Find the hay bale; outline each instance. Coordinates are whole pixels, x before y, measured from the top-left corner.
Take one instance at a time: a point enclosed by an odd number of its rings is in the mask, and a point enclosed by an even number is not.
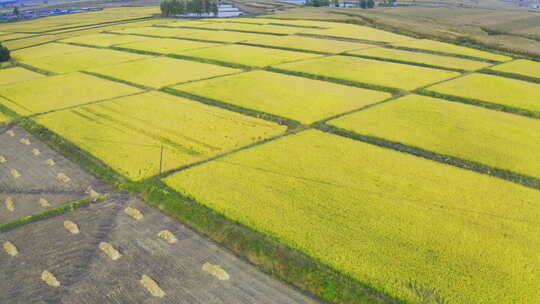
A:
[[[218,265],[214,265],[207,262],[202,266],[202,270],[209,273],[214,276],[218,278],[220,280],[229,280],[230,278],[229,274]]]
[[[15,135],[14,131],[10,130],[9,130],[5,133],[8,135],[12,137],[16,136]]]
[[[106,242],[101,242],[99,245],[99,247],[107,256],[113,260],[116,260],[120,258],[121,256],[121,254],[110,244]]]
[[[94,190],[92,187],[88,187],[85,191],[85,193],[89,195],[92,201],[96,201],[102,197],[102,195]]]
[[[42,273],[41,278],[44,282],[46,282],[49,286],[54,287],[59,287],[60,285],[60,283],[52,273],[46,270],[45,269]]]
[[[142,275],[140,282],[144,288],[145,287],[152,295],[152,296],[162,298],[165,296],[165,293],[153,279],[146,275]]]
[[[167,230],[164,230],[160,232],[159,231],[158,236],[161,238],[165,240],[170,244],[173,244],[177,242],[178,241],[174,234]]]
[[[6,241],[5,243],[4,241],[3,247],[7,254],[8,254],[13,257],[17,255],[18,254],[18,250],[15,245],[8,241]]]
[[[16,179],[20,177],[21,176],[19,172],[15,169],[12,169],[10,172],[13,177],[14,178]]]
[[[11,197],[7,197],[5,201],[5,205],[7,210],[11,212],[14,212],[15,208],[14,203]]]
[[[0,164],[6,163],[7,161],[5,157],[1,155],[0,156]]]
[[[79,234],[80,232],[78,225],[71,221],[67,220],[64,221],[64,226],[70,233],[75,234]]]
[[[27,145],[29,145],[32,143],[28,140],[30,139],[25,138],[21,138],[20,141],[20,143]]]
[[[46,161],[47,165],[49,165],[51,167],[55,165],[55,161],[52,159],[47,159]]]
[[[57,177],[58,180],[65,183],[70,183],[71,181],[71,180],[66,174],[61,172],[61,173],[58,174]]]
[[[33,154],[36,155],[36,156],[41,154],[40,150],[36,148],[33,148],[32,151]]]
[[[40,198],[38,201],[38,203],[41,207],[46,208],[50,207],[51,206],[47,200],[43,198]]]
[[[143,214],[137,209],[130,207],[126,207],[128,208],[125,208],[124,212],[129,215],[133,217],[133,218],[137,220],[141,220],[143,218]]]

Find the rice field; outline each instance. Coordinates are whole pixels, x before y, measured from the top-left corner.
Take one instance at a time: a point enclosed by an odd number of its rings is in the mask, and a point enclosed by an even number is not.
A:
[[[507,113],[485,109],[478,107],[429,97],[414,95],[409,95],[390,102],[359,112],[348,115],[329,122],[331,124],[363,135],[374,136],[440,153],[478,162],[489,166],[513,171],[535,177],[540,178],[540,162],[538,162],[538,151],[540,151],[540,120],[523,117]]]
[[[44,115],[35,118],[36,121],[89,152],[117,171],[133,180],[140,180],[158,173],[202,160],[214,155],[225,152],[262,139],[280,134],[285,130],[284,126],[212,107],[183,98],[157,92],[140,94]],[[160,158],[163,162],[160,170]],[[163,159],[161,152],[163,146]]]
[[[520,59],[501,64],[490,68],[491,69],[497,71],[509,73],[522,75],[530,77],[539,78],[540,80],[540,62],[523,59]]]
[[[123,29],[119,30],[115,30],[111,31],[112,33],[123,34],[145,35],[162,37],[171,38],[178,37],[182,37],[187,35],[194,30],[189,29],[166,27],[159,27],[149,26],[147,27],[140,27]]]
[[[361,49],[372,48],[374,45],[336,40],[330,42],[326,40],[310,37],[290,35],[291,36],[274,36],[264,37],[261,39],[247,41],[253,44],[275,47],[298,49],[302,50],[329,53],[340,53],[345,51]]]
[[[480,100],[487,102],[504,105],[537,112],[540,112],[540,84],[496,76],[483,74],[472,74],[427,88],[427,90],[439,93]]]
[[[241,45],[227,45],[216,47],[181,52],[179,54],[198,58],[207,59],[253,67],[263,67],[280,63],[316,57],[321,55],[284,50]]]
[[[324,77],[331,77],[351,81],[371,84],[406,90],[411,90],[460,75],[459,73],[422,67],[408,65],[347,56],[332,56],[278,65],[277,68],[295,72],[300,72],[312,74]]]
[[[11,67],[13,68],[0,69],[0,86],[7,85],[30,80],[37,79],[45,76],[44,75],[34,72],[24,68],[18,67]],[[3,93],[0,91],[0,95]]]
[[[277,73],[262,71],[253,71],[234,75],[180,85],[172,88],[196,95],[214,99],[245,108],[276,115],[296,120],[304,124],[308,124],[346,112],[360,108],[366,105],[381,101],[391,96],[387,93],[330,83]]]
[[[311,29],[301,30],[302,33],[336,37],[379,42],[383,42],[387,43],[411,40],[413,38],[406,36],[392,33],[369,27],[351,24],[337,23],[326,23],[330,27],[327,29]]]
[[[0,95],[6,98],[5,100],[0,100],[0,103],[21,115],[26,115],[40,113],[107,99],[139,92],[140,90],[133,87],[80,73],[71,73],[63,75],[44,77],[30,81],[22,82],[10,85],[2,86]]]
[[[403,61],[440,67],[468,71],[475,71],[491,65],[490,63],[465,59],[453,57],[437,55],[425,53],[419,53],[395,49],[378,47],[380,48],[373,48],[350,51],[348,53],[355,55],[367,56],[377,58]]]
[[[297,33],[303,31],[310,30],[312,29],[305,29],[294,27],[283,26],[275,25],[263,25],[243,23],[232,23],[219,22],[215,23],[210,23],[202,25],[196,25],[195,27],[203,29],[214,30],[244,31],[249,32],[259,33],[274,34],[284,34],[284,35]]]
[[[116,45],[138,42],[147,40],[147,38],[139,36],[131,35],[118,35],[102,33],[98,33],[96,34],[86,35],[73,37],[66,39],[62,40],[62,42],[83,44],[101,47],[108,47]]]
[[[39,59],[41,58],[55,56],[53,57],[58,57],[69,54],[83,52],[89,50],[89,48],[78,46],[64,44],[58,43],[48,43],[37,46],[26,48],[19,50],[14,51],[11,55],[16,60],[21,62]]]
[[[136,50],[146,52],[150,52],[164,54],[180,54],[185,51],[190,50],[194,50],[212,47],[220,46],[220,44],[214,43],[193,41],[187,40],[174,39],[160,38],[147,38],[149,39],[140,42],[128,43],[121,46],[123,48]]]
[[[498,179],[330,134],[309,130],[182,171],[163,179],[166,184],[221,214],[292,246],[329,265],[397,298],[413,303],[423,301],[410,286],[420,286],[420,290],[430,290],[450,303],[497,303],[530,302],[540,297],[540,291],[530,282],[539,281],[537,252],[540,248],[540,230],[535,220],[540,216],[540,192]]]
[[[154,57],[154,58],[139,60],[131,62],[94,69],[89,69],[88,71],[152,88],[159,88],[170,85],[213,77],[237,72],[240,70],[224,67],[185,60],[167,58],[169,57]],[[184,71],[179,74],[178,71]]]
[[[250,33],[241,32],[221,31],[199,30],[194,29],[190,29],[190,33],[184,38],[198,39],[203,40],[231,43],[246,41],[250,41],[262,38],[269,36],[267,35],[256,34]]]
[[[393,45],[401,47],[432,51],[474,57],[482,59],[497,61],[502,62],[508,61],[512,59],[511,57],[494,53],[479,50],[451,44],[442,42],[424,39],[420,39],[418,40],[412,40],[403,42],[395,43]]]

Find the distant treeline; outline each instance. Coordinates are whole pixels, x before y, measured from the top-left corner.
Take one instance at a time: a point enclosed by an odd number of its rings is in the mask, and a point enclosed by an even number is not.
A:
[[[160,6],[162,15],[165,16],[183,15],[190,14],[196,14],[200,15],[213,13],[214,15],[218,15],[218,4],[219,0],[162,0]]]

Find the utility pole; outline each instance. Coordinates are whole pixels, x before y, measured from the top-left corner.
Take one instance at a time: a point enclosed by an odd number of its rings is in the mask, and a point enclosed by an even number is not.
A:
[[[163,145],[161,145],[160,158],[160,167],[159,165],[160,171],[159,170],[160,174],[162,173],[163,159],[163,151],[164,153]]]

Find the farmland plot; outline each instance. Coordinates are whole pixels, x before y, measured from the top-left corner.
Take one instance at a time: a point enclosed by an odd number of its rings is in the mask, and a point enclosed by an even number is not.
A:
[[[465,98],[471,98],[487,102],[509,106],[536,112],[540,112],[540,84],[538,84],[497,76],[482,74],[470,74],[470,75],[433,86],[428,88],[429,91],[433,91],[439,93],[457,96]]]
[[[139,180],[160,173],[160,162],[163,170],[168,170],[201,160],[283,132],[286,128],[277,124],[212,107],[186,99],[158,92],[150,92],[65,111],[57,112],[38,117],[34,120],[55,132],[89,152],[117,171],[133,180]]]
[[[474,71],[489,66],[490,63],[452,57],[431,54],[415,52],[386,48],[372,48],[347,52],[351,54],[360,55],[384,59],[391,59],[415,63],[420,64],[424,64],[446,68],[470,71]]]
[[[247,41],[250,43],[276,47],[289,48],[296,49],[329,53],[338,53],[349,50],[372,48],[373,45],[352,42],[340,41],[338,40],[334,41],[330,41],[323,39],[308,37],[291,35],[289,36],[271,36],[256,40]]]
[[[278,65],[275,67],[277,68],[295,72],[300,72],[312,74],[324,77],[329,77],[351,81],[371,84],[407,90],[411,90],[457,76],[460,73],[408,65],[346,56],[331,56],[326,57]]]
[[[413,38],[407,36],[396,34],[390,32],[384,31],[369,27],[351,24],[339,23],[327,23],[329,27],[328,29],[307,29],[300,31],[303,33],[337,37],[363,40],[379,42],[396,42],[410,40]],[[329,41],[330,44],[333,41]]]
[[[146,41],[124,44],[121,47],[135,50],[151,52],[163,54],[178,54],[184,51],[189,50],[199,49],[212,47],[219,46],[220,44],[204,42],[193,41],[176,39],[158,38],[148,38]]]
[[[310,58],[316,57],[321,55],[282,50],[278,49],[273,49],[240,45],[227,45],[223,46],[182,52],[179,54],[183,55],[212,60],[255,67],[262,67],[285,62]]]
[[[140,90],[133,87],[87,75],[80,73],[70,73],[72,74],[61,75],[41,78],[10,85],[2,86],[1,95],[7,99],[0,99],[0,103],[21,115],[26,115],[50,111],[106,99],[140,92]]]
[[[221,31],[215,31],[203,30],[189,29],[192,31],[185,37],[188,38],[204,40],[233,43],[236,42],[248,41],[263,38],[269,36],[267,35],[256,34],[250,33],[241,32]]]
[[[215,99],[242,107],[293,119],[307,124],[386,99],[390,94],[376,91],[346,86],[277,73],[262,71],[254,71],[176,86],[175,89],[197,95]]]
[[[475,49],[447,43],[437,41],[422,39],[417,40],[413,40],[404,42],[394,43],[393,45],[402,47],[418,49],[439,52],[459,55],[463,55],[473,57],[490,60],[502,62],[508,61],[512,59],[511,57],[488,52]]]
[[[451,303],[492,303],[533,302],[540,297],[540,291],[531,283],[539,280],[537,252],[540,248],[540,229],[536,221],[540,216],[540,192],[502,180],[342,137],[311,130],[289,136],[176,173],[164,179],[166,184],[215,211],[265,234],[272,236],[345,273],[392,296],[414,303],[422,301],[413,290],[429,290]]]
[[[62,40],[62,42],[66,42],[83,44],[96,46],[103,47],[107,47],[115,45],[130,43],[138,42],[147,40],[147,38],[139,36],[131,35],[118,35],[102,33],[98,33],[89,35],[77,36]]]
[[[488,165],[540,178],[540,162],[538,162],[538,153],[540,149],[540,120],[533,119],[459,103],[450,102],[434,98],[415,95],[409,95],[391,102],[333,120],[330,124],[365,135],[379,137],[436,152],[482,163]]]
[[[84,52],[89,50],[89,48],[71,45],[62,44],[58,43],[49,43],[41,45],[17,50],[12,53],[12,56],[15,60],[23,62],[28,61],[35,60],[40,58],[53,56],[54,57],[58,57],[69,54],[74,53]]]
[[[518,74],[530,77],[539,78],[540,80],[540,62],[523,59],[513,61],[509,62],[489,68],[496,71],[497,71],[515,74]]]
[[[155,88],[160,88],[164,86],[222,75],[238,72],[240,70],[196,62],[165,57],[156,57],[158,58],[145,59],[112,66],[89,70],[89,71],[127,81],[148,87]]]
[[[41,74],[19,67],[12,67],[14,68],[0,69],[0,86],[5,85],[13,84],[19,82],[31,80],[40,78],[45,76]],[[2,93],[0,90],[0,96]]]
[[[125,34],[133,34],[146,35],[164,37],[182,37],[188,34],[194,30],[188,29],[179,28],[163,27],[159,27],[150,26],[146,27],[131,28],[119,30],[113,30],[112,33]]]
[[[306,29],[294,27],[281,26],[275,25],[264,25],[241,23],[233,23],[217,22],[215,23],[209,23],[204,25],[200,25],[196,26],[197,28],[213,30],[219,30],[242,31],[272,34],[292,34],[303,31],[308,31],[312,29]]]

